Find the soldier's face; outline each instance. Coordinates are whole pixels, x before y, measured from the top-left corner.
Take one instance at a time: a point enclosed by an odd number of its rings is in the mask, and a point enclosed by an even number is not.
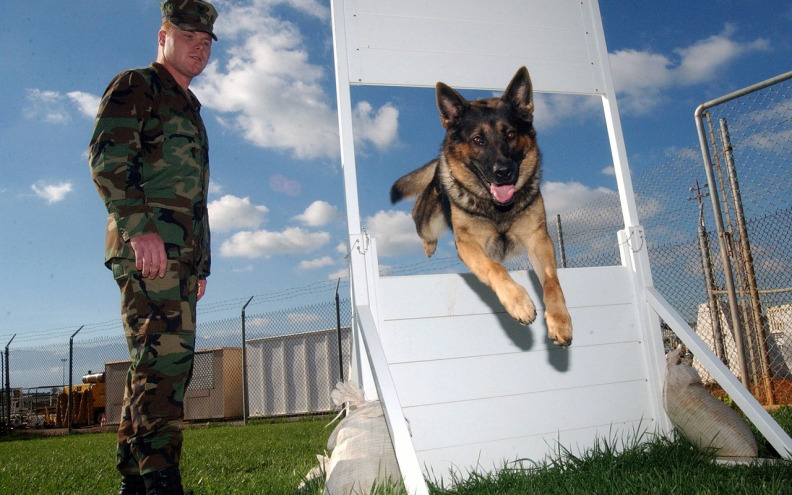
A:
[[[201,73],[206,66],[211,55],[212,39],[208,33],[197,31],[189,31],[173,28],[169,34],[160,30],[159,39],[162,49],[163,63],[177,79],[186,78],[188,84],[191,79]]]

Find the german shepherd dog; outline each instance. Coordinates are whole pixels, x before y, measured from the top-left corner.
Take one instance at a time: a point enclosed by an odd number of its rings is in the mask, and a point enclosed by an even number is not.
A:
[[[526,251],[543,288],[548,336],[557,346],[566,347],[572,342],[571,320],[557,276],[554,247],[547,232],[545,208],[540,191],[540,154],[533,125],[533,97],[531,80],[526,67],[517,71],[502,97],[467,101],[455,90],[440,81],[436,86],[436,97],[441,122],[446,132],[439,157],[397,180],[391,190],[392,203],[410,197],[416,197],[412,215],[427,256],[431,257],[435,251],[438,239],[446,227],[451,227],[459,257],[479,280],[491,287],[508,313],[523,326],[532,323],[536,316],[535,305],[524,288],[513,280],[500,262],[521,245]]]

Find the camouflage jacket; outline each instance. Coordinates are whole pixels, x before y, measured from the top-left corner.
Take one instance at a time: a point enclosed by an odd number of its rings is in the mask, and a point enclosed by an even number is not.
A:
[[[184,92],[163,65],[154,62],[150,67],[126,71],[115,77],[108,87],[101,101],[89,149],[91,171],[95,185],[109,213],[106,236],[106,265],[114,258],[135,259],[128,239],[137,235],[156,232],[162,237],[169,259],[184,261],[195,266],[201,279],[210,273],[210,235],[207,211],[207,194],[209,182],[208,138],[200,114],[200,103],[191,91]]]

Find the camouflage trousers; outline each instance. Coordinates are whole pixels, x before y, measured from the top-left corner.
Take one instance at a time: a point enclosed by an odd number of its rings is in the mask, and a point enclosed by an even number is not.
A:
[[[132,362],[126,378],[124,396],[118,434],[116,466],[123,475],[145,474],[180,464],[182,437],[180,425],[184,415],[184,396],[192,374],[195,344],[197,276],[193,267],[188,264],[170,260],[164,278],[147,279],[142,277],[133,260],[115,259],[110,266],[121,291],[122,319],[130,357]]]

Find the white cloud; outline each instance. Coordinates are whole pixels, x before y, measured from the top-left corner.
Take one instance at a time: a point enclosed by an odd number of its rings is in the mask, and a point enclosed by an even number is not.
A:
[[[66,94],[77,106],[77,107],[83,115],[91,118],[95,118],[101,101],[101,97],[80,91],[73,91]]]
[[[722,67],[737,57],[751,52],[769,50],[769,42],[765,39],[758,39],[751,42],[738,42],[731,39],[735,31],[732,26],[727,25],[722,33],[697,42],[689,47],[676,49],[676,52],[680,55],[681,61],[676,71],[676,79],[684,84],[695,84],[707,81]]]
[[[63,182],[52,184],[47,184],[43,182],[39,182],[36,184],[31,185],[31,188],[38,197],[46,200],[49,205],[64,200],[67,194],[71,192],[73,188],[70,181]]]
[[[673,79],[672,64],[671,60],[664,55],[632,49],[615,51],[609,56],[615,85],[617,92],[625,92],[656,87],[666,87],[670,85]]]
[[[296,254],[313,252],[326,244],[330,239],[330,235],[325,232],[309,232],[301,228],[289,228],[281,232],[273,232],[264,230],[254,231],[244,231],[236,233],[230,238],[222,243],[220,247],[220,255],[227,257],[244,257],[251,258],[267,257],[278,254]]]
[[[335,220],[338,216],[338,208],[324,201],[318,200],[312,203],[303,213],[294,217],[297,220],[308,226],[315,227],[325,226]]]
[[[374,215],[364,219],[363,224],[372,237],[376,239],[378,255],[383,256],[396,255],[411,251],[422,252],[422,242],[416,232],[414,221],[409,213],[395,210],[379,211]]]
[[[375,112],[370,103],[365,101],[360,101],[354,108],[352,114],[355,139],[359,145],[367,141],[372,143],[379,150],[385,150],[397,141],[398,135],[398,122],[399,112],[396,108],[389,104],[385,104]]]
[[[328,280],[348,279],[349,277],[349,271],[348,267],[329,274],[328,276]]]
[[[332,75],[321,64],[312,62],[307,44],[297,25],[275,15],[272,10],[276,4],[284,3],[323,22],[329,22],[329,8],[315,1],[277,2],[262,0],[246,7],[223,1],[223,15],[217,20],[216,31],[222,42],[217,44],[213,58],[201,76],[193,81],[192,88],[205,106],[221,114],[219,122],[255,146],[281,151],[299,159],[336,158],[339,153],[337,118],[334,93],[325,89],[332,86]],[[399,112],[387,105],[368,116],[375,125],[373,130],[366,129],[364,138],[379,148],[387,145],[395,130],[394,118]],[[221,46],[224,53],[217,53]]]
[[[210,179],[209,190],[209,195],[214,195],[221,194],[223,191],[223,186],[214,179]]]
[[[547,217],[553,217],[557,214],[561,214],[577,208],[589,203],[606,194],[614,192],[604,187],[590,188],[578,182],[573,181],[568,183],[558,182],[547,182],[542,184],[541,189],[546,211]]]
[[[253,145],[288,152],[301,159],[336,156],[338,152],[337,119],[329,98],[320,85],[324,74],[321,68],[309,63],[307,52],[300,45],[299,34],[292,28],[288,29],[269,18],[261,24],[262,32],[252,35],[244,41],[244,45],[232,46],[227,52],[229,56],[223,68],[217,61],[211,63],[192,87],[206,106],[224,114],[224,120],[231,129],[239,133]]]
[[[601,98],[594,96],[540,93],[536,93],[534,99],[535,107],[534,111],[536,128],[540,131],[575,120],[579,121],[591,116],[602,114],[602,105]]]
[[[748,42],[734,41],[734,29],[728,25],[720,34],[711,36],[686,47],[675,48],[674,52],[677,56],[674,61],[667,55],[631,49],[617,51],[609,55],[615,87],[618,94],[621,110],[637,114],[646,114],[664,102],[664,90],[677,86],[682,87],[703,83],[711,79],[728,64],[744,54],[769,49],[769,42],[763,38]]]
[[[330,21],[330,10],[328,6],[322,3],[312,0],[288,0],[287,3],[296,9],[323,20]]]
[[[253,317],[245,319],[246,327],[262,329],[268,327],[271,323],[271,319],[264,317]]]
[[[287,318],[290,322],[295,324],[304,323],[313,323],[320,320],[320,316],[315,313],[288,313]]]
[[[28,89],[26,96],[27,104],[24,110],[24,114],[26,118],[50,124],[65,124],[71,121],[71,117],[67,109],[63,103],[63,99],[60,93],[56,91],[50,91],[35,89]]]
[[[219,16],[213,30],[223,42],[257,30],[262,17],[268,15],[271,8],[279,4],[284,4],[289,6],[321,21],[330,22],[330,10],[328,6],[313,0],[251,0],[247,6],[238,5],[229,0],[216,0],[214,3],[223,14]]]
[[[271,2],[256,2],[250,6],[226,5],[217,25],[218,35],[228,47],[222,55],[218,54],[192,86],[204,105],[226,115],[223,120],[232,129],[256,146],[284,151],[303,159],[334,156],[338,155],[337,121],[332,97],[324,92],[321,84],[327,77],[322,67],[310,62],[307,48],[299,30],[293,23],[276,18],[270,11]],[[312,9],[312,2],[301,2],[300,6],[317,15],[324,15],[317,5]]]
[[[224,195],[218,200],[213,201],[208,204],[209,215],[211,223],[212,231],[223,232],[242,229],[256,229],[265,221],[265,217],[269,210],[266,206],[258,206],[251,203],[249,197],[241,198],[231,195]]]
[[[305,260],[300,262],[299,268],[305,270],[310,270],[322,268],[328,266],[332,266],[334,263],[333,259],[329,256],[323,256],[323,257],[310,260]]]
[[[23,111],[26,118],[50,124],[66,124],[72,121],[70,106],[75,106],[82,115],[92,118],[96,116],[100,100],[100,97],[83,92],[75,91],[63,94],[57,91],[35,89],[27,89],[26,99],[27,104]]]

